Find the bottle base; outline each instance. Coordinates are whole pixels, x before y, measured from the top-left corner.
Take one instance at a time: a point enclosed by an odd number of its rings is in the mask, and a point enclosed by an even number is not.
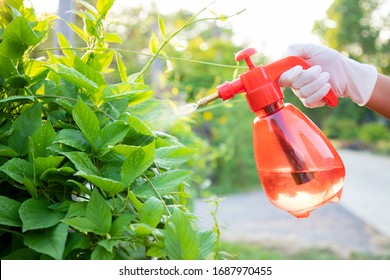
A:
[[[326,201],[320,204],[315,206],[310,209],[307,209],[299,211],[286,211],[289,213],[299,219],[301,218],[305,218],[309,217],[312,211],[329,202],[330,203],[339,202],[341,199],[343,188],[341,188],[339,192],[338,192],[333,196]]]

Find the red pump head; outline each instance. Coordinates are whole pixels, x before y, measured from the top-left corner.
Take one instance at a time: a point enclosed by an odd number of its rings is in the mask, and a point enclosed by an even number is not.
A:
[[[249,68],[248,71],[240,75],[238,79],[230,82],[226,82],[218,87],[218,96],[224,100],[230,99],[236,94],[244,92],[248,103],[252,111],[255,112],[260,110],[265,107],[283,99],[283,94],[277,82],[282,73],[295,66],[300,65],[305,69],[310,67],[306,61],[296,56],[290,56],[267,65],[263,66],[255,66],[250,56],[258,52],[253,48],[246,48],[238,53],[236,56],[236,61],[245,60]],[[329,107],[335,107],[338,103],[337,97],[331,89],[323,99]]]

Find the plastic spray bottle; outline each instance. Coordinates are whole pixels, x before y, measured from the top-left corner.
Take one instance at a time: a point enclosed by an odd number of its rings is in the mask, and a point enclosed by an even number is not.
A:
[[[245,60],[249,68],[247,72],[240,75],[238,79],[230,82],[226,82],[217,87],[217,92],[198,101],[197,105],[202,106],[216,99],[228,100],[239,93],[244,93],[251,111],[256,114],[253,124],[253,138],[254,154],[259,177],[266,195],[272,204],[279,208],[284,210],[299,218],[308,217],[313,210],[328,202],[335,202],[340,200],[344,183],[345,169],[342,160],[330,142],[315,124],[294,106],[283,102],[283,94],[277,82],[281,74],[296,65],[300,65],[305,69],[309,67],[307,62],[298,57],[290,56],[264,66],[255,66],[250,57],[257,52],[254,48],[248,48],[243,50],[236,55],[236,61]],[[323,99],[329,107],[336,107],[339,101],[331,89]]]

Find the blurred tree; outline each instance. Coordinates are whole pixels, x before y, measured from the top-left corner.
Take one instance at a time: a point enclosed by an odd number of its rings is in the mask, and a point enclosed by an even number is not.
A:
[[[389,34],[390,28],[388,18],[388,12],[383,8],[385,4],[389,4],[389,1],[383,0],[335,0],[327,12],[327,18],[316,22],[313,29],[315,33],[319,34],[324,44],[341,52],[345,53],[354,59],[364,63],[369,63],[377,66],[378,70],[386,74],[390,74],[390,53]],[[375,113],[365,108],[359,108],[354,104],[345,100],[340,99],[340,105],[331,112],[330,118],[338,119],[343,118],[352,119],[358,123],[370,122],[378,118]],[[333,122],[327,121],[328,124]]]
[[[380,27],[375,25],[373,16],[375,11],[378,7],[380,0],[335,0],[328,10],[327,13],[328,19],[317,22],[315,26],[315,30],[322,35],[322,38],[329,46],[338,50],[347,52],[351,56],[361,59],[365,57],[369,57],[375,55],[377,48],[376,44],[380,31]]]

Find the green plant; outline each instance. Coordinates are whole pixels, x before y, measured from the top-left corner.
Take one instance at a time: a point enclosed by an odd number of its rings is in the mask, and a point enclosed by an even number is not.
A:
[[[359,135],[359,139],[365,143],[373,144],[377,143],[382,140],[386,141],[390,139],[390,132],[386,125],[382,123],[377,122],[375,123],[370,123],[366,124],[361,127]]]
[[[184,147],[175,136],[156,131],[143,118],[153,111],[156,100],[149,100],[153,93],[142,80],[142,72],[129,75],[119,53],[109,48],[110,43],[121,41],[116,33],[107,33],[105,18],[114,0],[98,0],[95,8],[83,1],[84,9],[75,11],[83,19],[84,27],[68,24],[84,42],[85,48],[75,50],[61,33],[57,35],[62,54],[56,56],[48,49],[46,58],[34,59],[31,54],[44,39],[53,23],[51,17],[40,21],[35,17],[33,9],[24,7],[22,0],[14,0],[7,3],[1,2],[0,37],[0,96],[0,258],[5,259],[203,259],[217,258],[217,234],[212,231],[200,231],[194,226],[196,218],[187,207],[189,171],[180,169],[180,165],[192,157],[194,150]],[[114,84],[107,84],[105,75],[114,63],[122,81]],[[162,50],[153,38],[150,45],[155,56]],[[160,30],[164,31],[164,22],[159,18]]]
[[[345,118],[341,118],[330,116],[324,123],[323,132],[329,137],[333,139],[352,140],[356,139],[357,138],[359,133],[359,129],[357,124],[355,120]]]

